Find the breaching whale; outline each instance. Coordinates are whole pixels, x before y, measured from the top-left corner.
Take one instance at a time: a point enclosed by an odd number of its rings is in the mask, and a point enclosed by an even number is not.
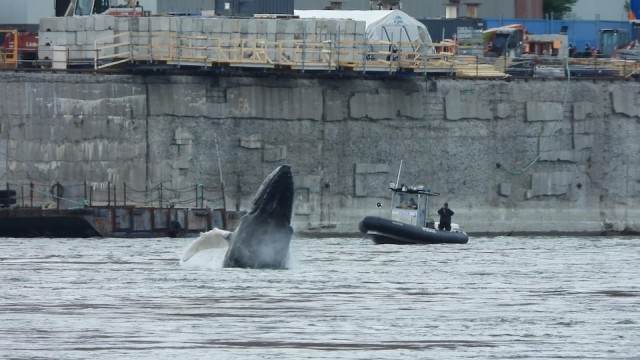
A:
[[[294,188],[290,165],[282,165],[269,174],[263,182],[254,197],[251,209],[242,218],[237,228],[232,232],[225,231],[217,228],[203,234],[189,245],[182,256],[184,262],[200,251],[212,248],[228,246],[224,261],[223,267],[260,268],[282,269],[287,267],[290,243],[294,231],[290,225],[293,207]]]

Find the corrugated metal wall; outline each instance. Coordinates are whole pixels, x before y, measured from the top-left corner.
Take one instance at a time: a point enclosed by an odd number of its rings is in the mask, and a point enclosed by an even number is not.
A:
[[[252,10],[254,14],[293,14],[294,6],[294,0],[253,0],[253,8]]]
[[[294,6],[294,0],[216,0],[216,8],[223,7],[230,3],[234,13],[228,15],[243,16],[252,16],[255,14],[293,14]]]
[[[158,12],[196,13],[202,10],[215,10],[217,14],[221,14],[231,16],[251,16],[255,14],[293,14],[294,0],[183,0],[179,1],[171,0],[158,0]]]
[[[368,0],[305,0],[295,0],[295,9],[302,10],[321,10],[327,8],[334,2],[341,2],[342,10],[370,10],[370,1]]]
[[[188,13],[197,12],[203,10],[215,10],[216,0],[183,0],[179,1],[171,0],[158,0],[157,9],[159,13],[168,12]]]
[[[411,0],[403,0],[403,10],[415,18],[434,18],[445,17],[447,0],[439,1]],[[505,17],[510,18],[515,17],[515,0],[480,0],[478,16],[481,18],[492,17]],[[467,16],[467,9],[463,1],[458,10],[458,16],[463,17]]]
[[[411,16],[418,19],[425,18],[440,18],[445,16],[446,7],[445,4],[448,0],[402,0],[402,10]],[[295,9],[304,10],[323,9],[328,6],[333,2],[341,2],[343,10],[370,10],[370,0],[295,0]],[[511,18],[515,17],[515,0],[481,0],[478,17],[498,17]],[[458,13],[460,17],[466,16],[467,12],[466,5],[460,5]]]
[[[215,10],[217,5],[224,8],[224,2],[229,3],[231,8],[244,14],[254,11],[258,13],[289,13],[282,11],[289,8],[289,2],[293,2],[293,8],[301,10],[312,10],[328,8],[333,3],[341,3],[342,10],[371,10],[371,0],[255,0],[251,1],[245,0],[158,0],[158,12],[196,12],[202,10]],[[445,16],[447,0],[402,0],[402,10],[417,19],[428,18],[441,18]],[[516,0],[482,0],[479,8],[478,17],[483,18],[516,18]],[[461,18],[467,15],[466,6],[461,4],[458,13]],[[531,0],[536,2],[539,0]],[[246,9],[254,9],[249,11]]]
[[[540,19],[544,18],[543,11],[543,0],[516,0],[515,7],[516,5],[515,14],[515,18],[532,19]]]

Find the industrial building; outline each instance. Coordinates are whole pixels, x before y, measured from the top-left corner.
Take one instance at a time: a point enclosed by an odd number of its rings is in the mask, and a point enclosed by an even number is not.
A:
[[[381,1],[361,0],[184,0],[180,1],[170,0],[139,0],[139,4],[147,11],[154,13],[196,13],[203,10],[214,10],[220,14],[238,16],[250,16],[255,13],[288,13],[292,14],[294,9],[303,10],[321,10],[325,9],[348,10],[365,10],[376,9]],[[480,2],[455,0],[444,1],[402,0],[385,0],[390,4],[397,3],[404,12],[417,19],[453,17],[496,18],[521,18],[540,19],[544,17],[542,13],[542,0],[484,0]],[[12,28],[21,27],[25,30],[34,30],[24,27],[28,25],[33,28],[37,28],[40,18],[51,17],[56,13],[55,2],[51,0],[32,0],[26,1],[0,0],[0,6],[3,10],[0,14],[0,26],[4,28]]]
[[[469,5],[478,9],[475,17],[506,18],[543,18],[542,7],[543,0],[484,0],[480,2],[455,0],[445,1],[406,0],[398,1],[388,1],[384,3],[399,3],[398,7],[411,16],[418,19],[427,18],[438,18],[447,16],[447,10],[450,5],[455,5],[459,16],[467,16]],[[384,1],[358,0],[234,0],[184,0],[179,2],[172,0],[157,0],[157,12],[194,12],[203,10],[228,9],[237,9],[241,13],[253,8],[271,10],[292,7],[299,10],[321,10],[325,9],[344,10],[365,10],[378,9],[378,4]]]
[[[418,19],[431,18],[438,18],[447,16],[447,8],[449,4],[453,4],[457,6],[458,16],[467,16],[466,4],[477,5],[478,12],[475,17],[496,17],[513,18],[518,15],[524,17],[542,17],[542,0],[502,0],[462,1],[458,0],[446,1],[401,0],[402,11]],[[345,0],[341,1],[327,0],[295,0],[295,7],[299,10],[325,8],[340,8],[348,10],[364,10],[371,9],[372,2],[375,8],[376,1],[362,0]]]
[[[617,21],[627,20],[629,15],[625,7],[625,0],[609,0],[605,2],[601,0],[578,0],[572,8],[572,10],[568,17],[568,18],[588,20]]]
[[[209,11],[213,10],[218,14],[230,16],[251,16],[257,13],[268,13],[293,14],[294,6],[294,0],[186,0],[182,1],[164,0],[157,0],[157,9],[159,13],[196,13],[202,11]]]

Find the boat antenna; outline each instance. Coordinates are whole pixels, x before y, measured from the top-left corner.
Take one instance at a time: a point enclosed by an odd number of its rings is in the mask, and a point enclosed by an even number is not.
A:
[[[396,185],[395,187],[398,188],[399,184],[399,182],[402,166],[403,160],[401,160],[400,164],[397,178]]]

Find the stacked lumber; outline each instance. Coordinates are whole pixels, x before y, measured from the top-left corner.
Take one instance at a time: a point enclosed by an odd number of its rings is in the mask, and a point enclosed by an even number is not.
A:
[[[640,75],[640,62],[629,60],[605,58],[572,58],[570,61],[570,65],[574,65],[589,66],[596,69],[608,69],[612,75],[624,77]]]
[[[481,63],[482,58],[480,58],[473,56],[457,56],[454,60],[453,68],[456,75],[456,77],[471,77],[494,78],[503,78],[509,76],[501,71],[497,70],[493,64]]]

